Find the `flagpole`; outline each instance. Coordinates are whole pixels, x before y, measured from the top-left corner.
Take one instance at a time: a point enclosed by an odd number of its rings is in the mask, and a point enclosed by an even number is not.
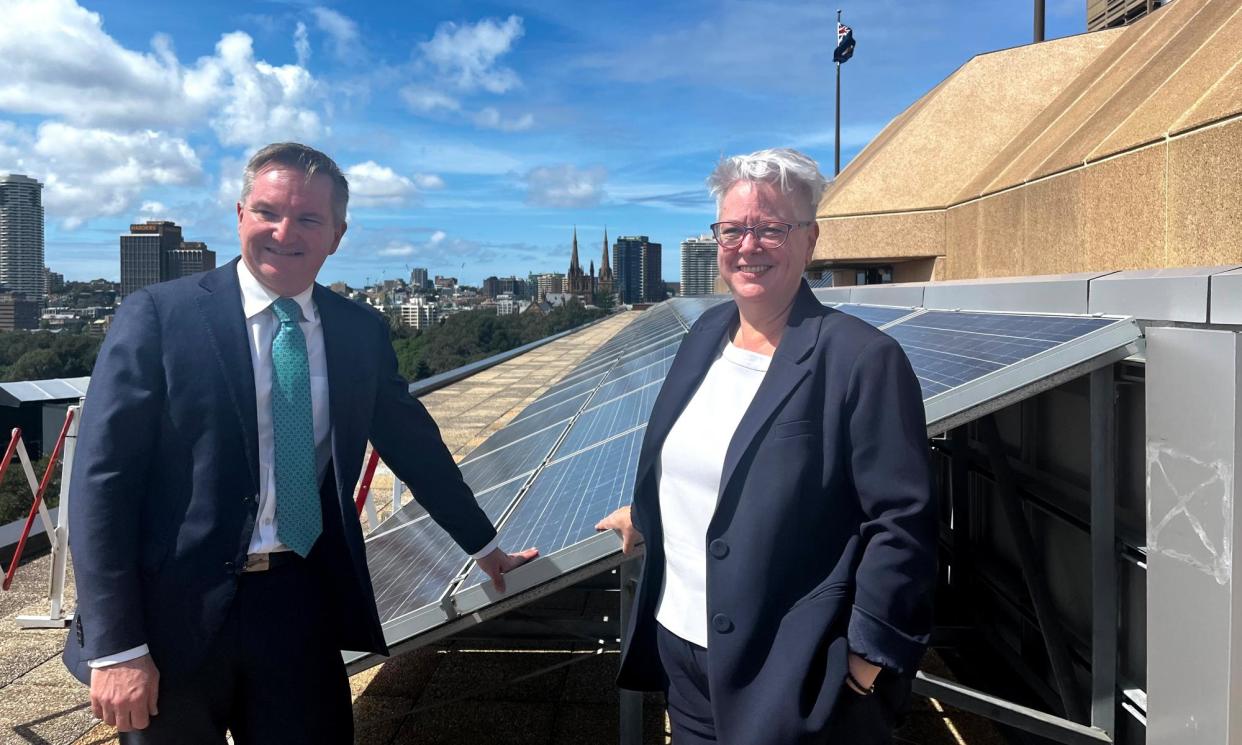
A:
[[[838,60],[836,63],[836,82],[835,123],[834,154],[834,177],[840,173],[840,145],[841,103],[840,95],[841,89],[841,64]],[[838,8],[837,15],[837,27],[839,30],[841,19],[842,11]]]

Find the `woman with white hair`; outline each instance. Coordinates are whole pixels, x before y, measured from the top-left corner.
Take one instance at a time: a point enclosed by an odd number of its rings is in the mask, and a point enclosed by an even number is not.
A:
[[[813,160],[793,150],[775,149],[724,159],[707,181],[717,203],[718,267],[734,299],[706,311],[684,338],[654,406],[640,454],[632,506],[611,514],[596,527],[620,531],[627,553],[645,536],[646,554],[634,613],[626,635],[618,684],[629,689],[666,691],[674,745],[887,744],[930,633],[937,528],[920,387],[904,353],[894,340],[860,320],[821,305],[802,278],[819,234],[814,211],[826,184]]]

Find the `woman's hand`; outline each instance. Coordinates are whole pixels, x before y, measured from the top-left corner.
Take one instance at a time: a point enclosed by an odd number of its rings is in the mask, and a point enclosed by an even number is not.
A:
[[[618,509],[602,520],[597,523],[595,527],[597,531],[610,530],[617,531],[622,541],[622,550],[624,555],[629,555],[633,552],[635,547],[643,543],[643,537],[640,532],[635,529],[631,520],[630,507],[626,506]]]
[[[846,684],[856,693],[863,695],[868,695],[873,692],[874,683],[882,668],[869,662],[859,655],[851,652],[848,656],[848,663],[849,675],[846,679]],[[866,690],[860,690],[858,684],[862,685]]]

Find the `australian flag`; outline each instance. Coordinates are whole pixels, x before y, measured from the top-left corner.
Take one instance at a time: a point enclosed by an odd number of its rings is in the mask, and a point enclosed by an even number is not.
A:
[[[837,29],[837,36],[838,42],[833,55],[834,62],[839,64],[847,61],[852,57],[855,47],[855,42],[852,29],[845,25],[838,22]]]

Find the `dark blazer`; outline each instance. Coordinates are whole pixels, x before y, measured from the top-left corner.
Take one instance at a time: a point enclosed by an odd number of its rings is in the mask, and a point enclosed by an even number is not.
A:
[[[164,680],[174,679],[199,665],[228,610],[249,545],[258,507],[259,477],[255,385],[235,261],[211,272],[140,289],[124,301],[100,350],[83,411],[71,479],[69,521],[77,591],[77,612],[64,655],[67,667],[83,682],[90,681],[87,661],[147,643]],[[374,601],[362,535],[352,498],[368,439],[439,524],[467,551],[479,550],[496,535],[476,503],[425,408],[408,394],[408,384],[399,375],[386,323],[374,313],[316,284],[312,293],[320,315],[325,345],[331,424],[331,466],[321,490],[325,529],[308,558],[321,571],[324,609],[334,616],[339,648],[387,653]]]
[[[907,687],[928,640],[936,565],[937,518],[931,492],[926,427],[919,384],[901,347],[891,338],[852,316],[824,307],[803,282],[766,375],[730,442],[723,468],[719,500],[707,531],[708,668],[712,708],[720,742],[732,745],[785,745],[825,741],[841,693],[850,649],[890,671],[885,677]],[[732,301],[706,311],[684,338],[654,406],[640,454],[632,510],[633,522],[646,538],[646,554],[635,609],[626,637],[619,684],[627,689],[660,690],[666,685],[656,648],[655,613],[665,566],[656,463],[666,437],[738,321],[738,308]]]

